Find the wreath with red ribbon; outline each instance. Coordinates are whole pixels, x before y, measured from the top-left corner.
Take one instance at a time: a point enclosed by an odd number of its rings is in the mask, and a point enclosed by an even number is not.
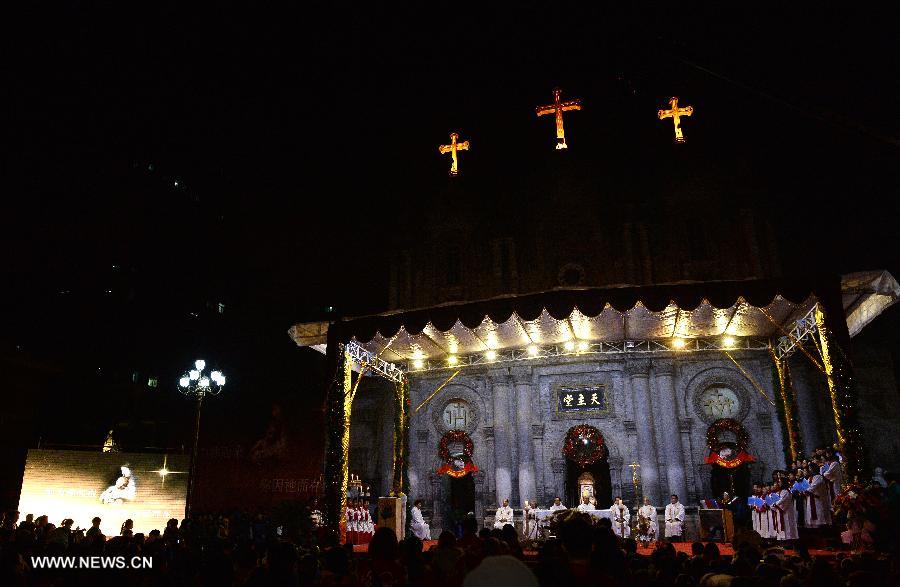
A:
[[[604,456],[605,452],[605,443],[600,431],[590,425],[579,425],[570,429],[567,433],[563,449],[564,456],[582,466],[586,466],[592,464]]]
[[[463,477],[471,472],[476,472],[479,468],[471,461],[474,450],[474,444],[470,437],[464,431],[458,430],[452,430],[445,433],[442,437],[439,443],[439,456],[444,463],[437,471],[438,474],[446,474],[455,478]],[[461,454],[452,455],[450,451],[450,444],[462,443],[463,448]]]
[[[757,459],[746,452],[749,441],[749,436],[745,428],[734,419],[724,418],[715,421],[707,430],[707,445],[710,453],[706,460],[706,464],[714,464],[727,468],[735,468],[746,462],[752,462]],[[736,442],[718,440],[723,432],[729,432],[735,435]]]

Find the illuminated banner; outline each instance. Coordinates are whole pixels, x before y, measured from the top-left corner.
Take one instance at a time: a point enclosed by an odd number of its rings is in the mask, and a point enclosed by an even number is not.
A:
[[[599,384],[589,385],[560,385],[555,388],[557,399],[557,412],[577,412],[604,413],[608,411],[605,385]]]
[[[167,520],[174,517],[180,521],[184,516],[187,485],[187,476],[190,460],[188,455],[51,450],[34,449],[28,451],[18,510],[22,519],[31,512],[36,517],[46,513],[50,522],[59,525],[64,518],[74,519],[74,527],[89,528],[95,516],[102,518],[101,529],[106,536],[118,535],[123,522],[130,518],[134,523],[134,532],[148,533],[152,529],[164,530]]]

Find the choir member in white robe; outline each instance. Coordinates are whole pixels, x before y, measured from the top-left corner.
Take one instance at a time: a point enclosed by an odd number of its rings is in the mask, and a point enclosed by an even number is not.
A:
[[[829,491],[830,501],[833,502],[836,497],[840,495],[843,478],[843,473],[840,462],[831,454],[825,464],[826,468],[822,475],[830,485]]]
[[[509,504],[509,500],[505,499],[502,506],[496,510],[494,523],[493,527],[496,529],[502,529],[507,524],[513,524],[513,511]]]
[[[765,502],[762,496],[762,490],[760,486],[754,484],[753,489],[753,493],[748,499],[748,505],[750,509],[753,530],[755,531],[764,539],[768,538],[768,518],[764,515],[765,511]]]
[[[638,525],[638,540],[646,543],[658,540],[658,529],[657,512],[656,507],[652,505],[649,498],[645,497],[643,506],[639,508],[637,514],[639,518]],[[642,530],[644,527],[646,531]]]
[[[776,516],[776,511],[774,507],[777,502],[780,498],[779,494],[775,492],[774,485],[765,488],[765,495],[764,499],[767,510],[766,512],[768,521],[768,538],[775,541],[779,532],[779,526],[780,518]]]
[[[666,538],[671,540],[681,538],[683,534],[683,522],[685,518],[685,508],[679,501],[678,496],[673,494],[671,497],[671,503],[666,506],[664,514]]]
[[[805,526],[808,528],[817,528],[831,525],[831,505],[829,497],[828,483],[825,478],[816,472],[817,467],[814,464],[809,466],[809,487],[806,492],[805,510]]]
[[[773,508],[778,518],[778,531],[777,540],[781,541],[794,540],[798,539],[798,531],[797,514],[793,496],[788,489],[782,489],[779,484],[776,488],[780,499],[774,504]]]
[[[549,509],[550,512],[554,512],[569,509],[561,503],[561,499],[558,497],[556,497],[553,504]]]
[[[612,515],[612,528],[614,533],[621,538],[626,538],[630,537],[630,512],[627,506],[624,505],[620,497],[616,497],[614,504],[609,508]]]
[[[588,496],[584,496],[582,503],[578,506],[577,510],[580,512],[588,512],[593,511],[596,509]]]
[[[425,521],[422,514],[421,509],[422,504],[421,500],[416,500],[412,509],[411,510],[411,529],[414,535],[421,540],[430,540],[431,538],[429,525]]]

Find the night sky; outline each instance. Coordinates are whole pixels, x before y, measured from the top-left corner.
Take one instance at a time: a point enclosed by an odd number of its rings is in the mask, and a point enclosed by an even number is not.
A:
[[[4,23],[3,133],[7,148],[4,199],[1,357],[18,372],[4,384],[34,389],[42,404],[19,404],[2,420],[30,443],[38,436],[61,443],[99,443],[110,424],[138,413],[168,414],[169,431],[133,443],[181,444],[190,412],[173,387],[179,373],[199,354],[227,371],[232,397],[215,408],[224,413],[248,399],[292,393],[298,409],[314,409],[322,377],[314,357],[294,347],[285,330],[299,320],[382,310],[386,303],[386,269],[380,258],[418,238],[436,198],[448,195],[471,215],[496,218],[499,231],[517,212],[591,205],[616,209],[626,202],[652,209],[659,195],[679,183],[704,186],[737,205],[747,192],[795,247],[783,251],[784,269],[845,271],[886,268],[898,275],[896,248],[898,125],[896,20],[877,12],[777,9],[748,4],[741,14],[680,2],[651,10],[601,6],[563,10],[547,5],[441,4],[442,14],[376,5],[281,9],[245,4],[240,9],[147,3],[128,9],[67,2],[23,9]],[[581,97],[585,110],[565,116],[570,162],[592,184],[588,192],[550,199],[537,188],[547,173],[560,173],[551,120],[533,115],[559,85],[565,98]],[[454,129],[473,144],[461,157],[461,177],[452,185],[437,149]],[[687,144],[672,145],[672,123],[655,119],[671,94],[696,109],[683,123]],[[159,378],[157,389],[127,385],[135,375]]]

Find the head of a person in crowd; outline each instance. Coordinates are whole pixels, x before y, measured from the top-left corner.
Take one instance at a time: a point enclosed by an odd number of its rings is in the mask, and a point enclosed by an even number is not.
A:
[[[478,537],[482,540],[487,540],[491,535],[491,531],[490,529],[485,527],[486,528],[481,528],[478,532]]]
[[[147,539],[148,542],[152,542],[157,540],[160,538],[161,534],[159,530],[158,529],[154,529],[149,532]]]
[[[812,477],[816,475],[819,471],[818,466],[814,463],[810,463],[807,470],[808,476]]]
[[[633,538],[630,537],[623,540],[622,547],[626,554],[632,555],[636,554],[637,550],[637,541]]]
[[[46,515],[41,515],[41,516],[36,517],[35,522],[38,528],[40,528],[47,525],[48,521],[48,516]]]
[[[443,530],[439,536],[438,541],[438,548],[445,549],[452,548],[456,546],[456,538],[452,531],[447,530]]]
[[[414,503],[414,507],[421,509],[422,505],[422,501],[421,499],[417,499]]]
[[[398,543],[396,535],[392,529],[385,527],[380,527],[375,532],[370,542],[368,551],[370,556],[374,559],[383,560],[396,560],[398,552]]]
[[[590,518],[585,514],[579,514],[571,517],[560,524],[558,530],[559,536],[564,549],[571,559],[586,559],[590,556],[592,544],[593,532],[592,524]]]
[[[34,514],[30,513],[26,515],[26,517],[25,521],[29,523],[33,523],[34,518]]]
[[[510,524],[505,524],[501,531],[504,542],[511,545],[518,545],[518,534],[514,526]]]
[[[717,561],[720,556],[720,551],[716,543],[712,542],[709,542],[704,545],[703,549],[703,555],[705,559],[709,562]]]
[[[67,530],[71,530],[71,528],[74,522],[74,520],[70,518],[67,518],[62,520],[61,525],[60,527],[65,529]]]
[[[94,517],[92,520],[92,527],[95,528],[99,528],[101,521],[102,521],[100,517]]]
[[[702,556],[704,553],[704,544],[698,541],[694,541],[691,546],[691,551],[693,556]]]

